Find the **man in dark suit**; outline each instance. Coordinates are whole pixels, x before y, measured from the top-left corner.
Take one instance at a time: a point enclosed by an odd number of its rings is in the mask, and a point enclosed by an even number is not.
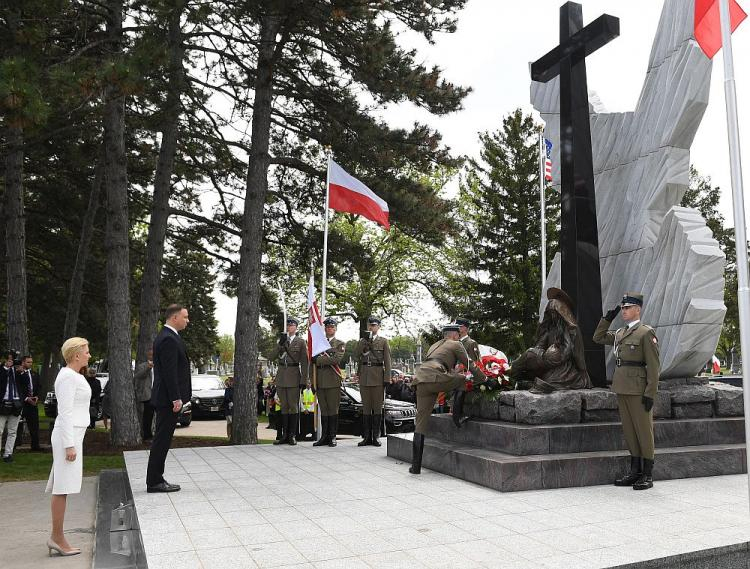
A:
[[[29,355],[24,355],[21,360],[21,364],[20,381],[24,383],[26,392],[22,413],[30,434],[32,451],[40,451],[39,426],[39,418],[38,407],[41,397],[41,380],[38,374],[32,371],[33,363],[33,358]]]
[[[146,482],[148,492],[172,492],[180,490],[180,485],[170,484],[163,478],[166,457],[171,444],[179,413],[184,403],[189,402],[192,395],[190,366],[184,343],[179,334],[189,323],[188,310],[180,305],[172,304],[165,311],[165,325],[155,340],[153,348],[154,383],[152,388],[151,403],[155,410],[156,420],[156,428],[150,451]]]

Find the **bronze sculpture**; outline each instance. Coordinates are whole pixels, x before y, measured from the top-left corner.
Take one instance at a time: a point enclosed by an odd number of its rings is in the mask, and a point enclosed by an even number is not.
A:
[[[555,391],[591,388],[592,384],[586,368],[583,339],[575,318],[573,302],[565,292],[558,288],[551,287],[547,292],[548,302],[543,319],[539,326],[535,345],[524,352],[512,365],[509,376],[516,381],[532,382],[530,391],[537,393],[550,393]]]

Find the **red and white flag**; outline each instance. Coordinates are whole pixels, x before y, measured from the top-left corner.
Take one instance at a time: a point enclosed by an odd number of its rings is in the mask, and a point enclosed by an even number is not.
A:
[[[720,360],[715,356],[717,355],[713,355],[712,358],[712,371],[715,375],[716,374],[720,373],[721,369]]]
[[[360,181],[349,174],[329,157],[329,177],[328,181],[329,187],[329,207],[337,211],[358,214],[383,226],[388,230],[390,229],[388,204]]]
[[[315,296],[316,291],[315,288],[313,275],[311,275],[309,283],[307,302],[309,314],[308,329],[308,353],[309,359],[332,348],[326,337],[320,313]]]
[[[694,37],[708,58],[712,58],[722,48],[721,25],[719,0],[695,0],[694,23]],[[734,32],[747,15],[735,0],[730,0],[730,15],[731,31]]]
[[[553,180],[552,173],[552,163],[551,154],[553,146],[553,143],[549,140],[545,138],[544,140],[545,144],[545,180],[549,182]]]

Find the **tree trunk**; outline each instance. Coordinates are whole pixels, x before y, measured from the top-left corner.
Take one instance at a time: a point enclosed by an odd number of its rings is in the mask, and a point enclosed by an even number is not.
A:
[[[106,160],[105,172],[107,204],[106,246],[107,318],[108,329],[107,348],[109,364],[109,379],[112,383],[112,441],[117,446],[135,445],[141,443],[141,432],[138,424],[131,361],[130,301],[129,296],[129,231],[126,159],[124,136],[124,98],[114,77],[105,88],[104,133]],[[121,51],[123,7],[123,0],[108,0],[109,10],[107,32],[113,47],[113,58],[119,58]]]
[[[180,24],[180,18],[185,8],[186,0],[175,0],[169,23],[169,41],[170,55],[168,89],[165,105],[161,144],[154,182],[154,193],[150,221],[143,278],[141,284],[140,320],[136,362],[146,361],[148,351],[153,345],[159,313],[161,297],[160,286],[164,249],[169,213],[169,198],[175,157],[177,148],[178,126],[181,109],[180,95],[182,91],[184,74],[183,65],[184,50],[182,46],[182,34]]]
[[[258,351],[257,340],[262,253],[263,245],[263,216],[268,184],[267,175],[270,161],[269,148],[273,80],[275,57],[275,38],[280,26],[278,17],[273,14],[267,14],[262,17],[260,29],[260,42],[255,82],[250,154],[249,158],[244,213],[241,231],[240,262],[235,342],[234,422],[232,432],[232,442],[236,444],[257,444],[257,403],[256,375]]]
[[[24,154],[23,141],[23,131],[21,127],[10,125],[6,130],[6,140],[8,151],[5,161],[5,200],[3,220],[6,228],[6,264],[7,286],[7,347],[28,354],[27,294],[25,244],[25,217],[23,183],[22,179]]]
[[[90,194],[87,209],[83,220],[76,258],[70,284],[63,336],[63,341],[76,335],[79,316],[86,266],[93,234],[96,215],[99,208],[99,200],[104,177],[105,161],[104,145],[102,145],[97,160],[95,175]]]

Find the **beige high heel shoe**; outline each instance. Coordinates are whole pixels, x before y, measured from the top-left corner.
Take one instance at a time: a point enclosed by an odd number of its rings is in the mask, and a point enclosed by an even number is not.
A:
[[[60,556],[69,556],[76,555],[81,553],[81,549],[77,548],[72,548],[66,551],[60,546],[48,538],[47,545],[49,552],[49,556],[53,555],[52,551],[56,551]]]

